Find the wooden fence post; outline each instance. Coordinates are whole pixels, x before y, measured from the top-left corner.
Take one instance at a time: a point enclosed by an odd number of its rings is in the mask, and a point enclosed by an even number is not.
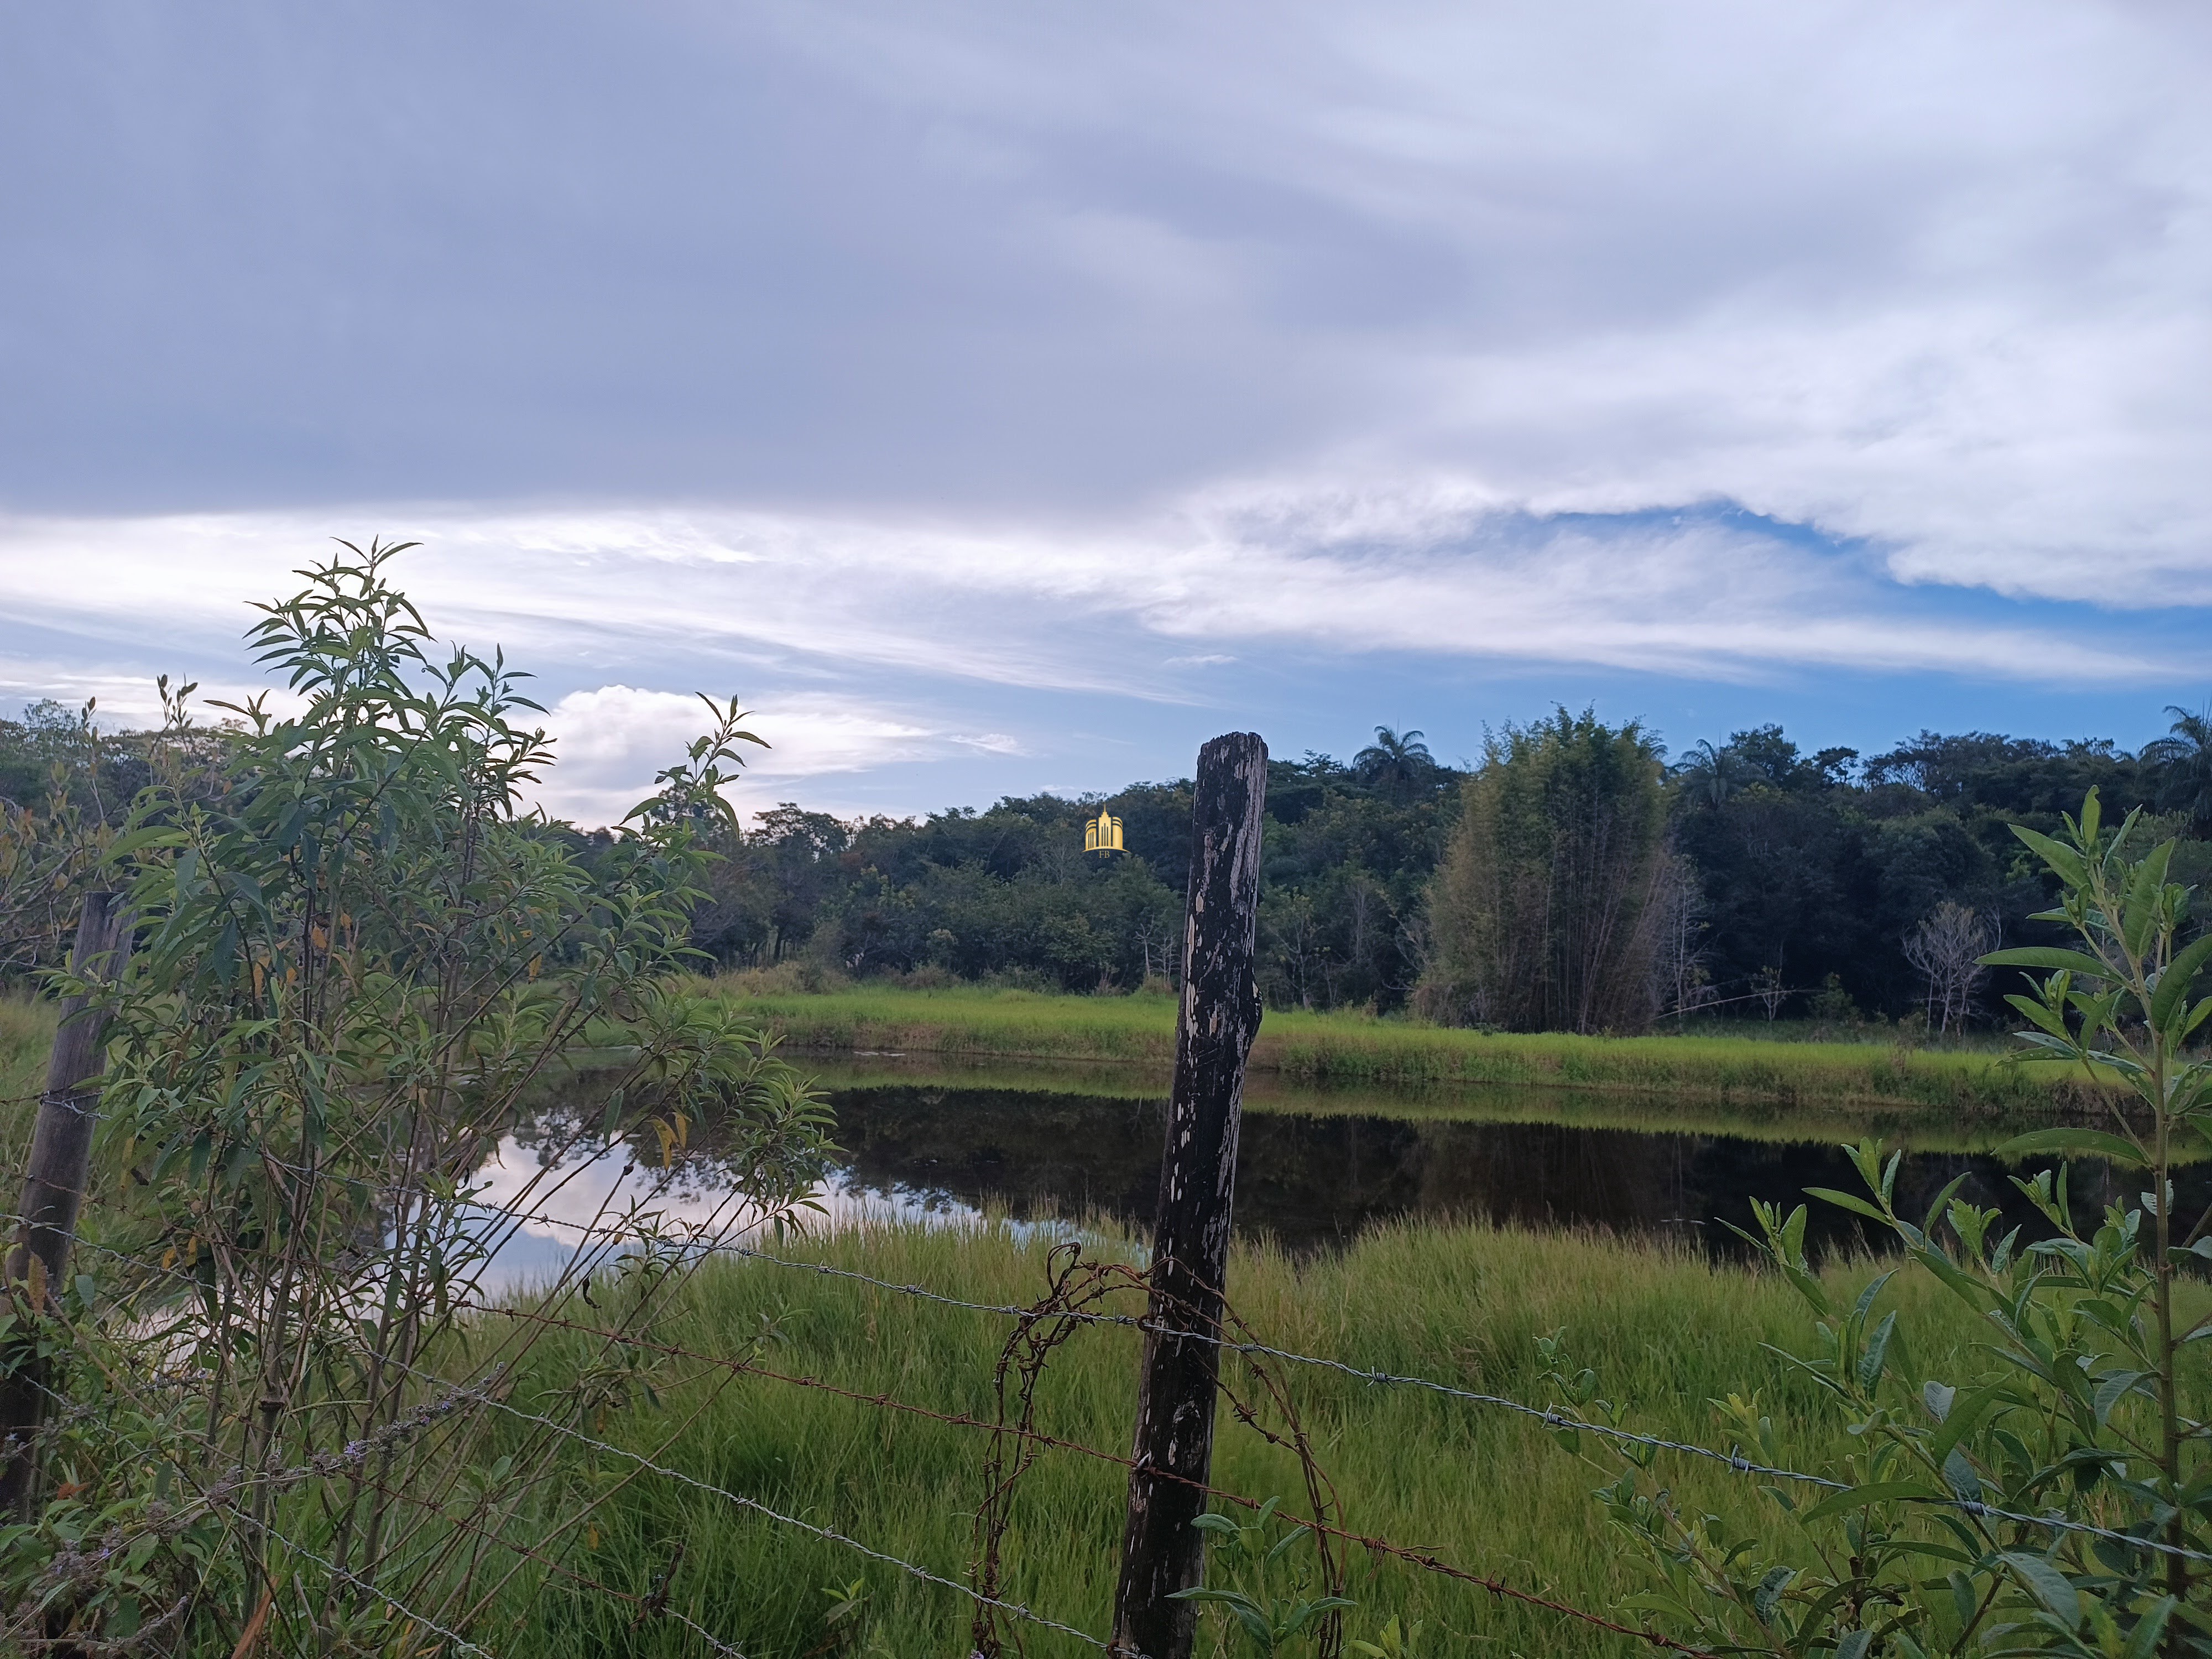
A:
[[[1219,1350],[1209,1340],[1219,1335],[1245,1063],[1262,1014],[1254,968],[1267,750],[1256,733],[1230,733],[1202,746],[1196,772],[1179,1033],[1161,1179],[1123,1553],[1110,1645],[1114,1654],[1152,1659],[1188,1659],[1195,1634],[1197,1605],[1170,1597],[1202,1582],[1204,1534],[1190,1523],[1206,1510],[1206,1495],[1190,1484],[1208,1480]]]
[[[88,1178],[97,1096],[82,1086],[102,1071],[106,1014],[80,995],[64,999],[33,1133],[15,1238],[5,1261],[5,1290],[20,1316],[50,1306],[65,1280],[72,1243]],[[26,1519],[35,1507],[39,1472],[35,1436],[45,1414],[50,1366],[27,1352],[0,1380],[0,1515]],[[119,894],[96,891],[85,896],[70,969],[77,978],[118,976],[130,946],[131,923]]]

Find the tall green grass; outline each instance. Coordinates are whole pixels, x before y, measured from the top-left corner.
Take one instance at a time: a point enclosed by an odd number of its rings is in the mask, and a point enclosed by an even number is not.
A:
[[[1240,1246],[1231,1267],[1231,1299],[1269,1343],[1544,1403],[1536,1339],[1559,1328],[1643,1430],[1710,1443],[1718,1436],[1709,1401],[1758,1392],[1802,1466],[1844,1449],[1839,1421],[1767,1346],[1807,1350],[1812,1334],[1800,1303],[1775,1280],[1658,1246],[1602,1237],[1406,1224],[1365,1236],[1341,1255],[1297,1262],[1261,1246]],[[1431,1395],[1293,1369],[1295,1393],[1354,1529],[1432,1549],[1444,1559],[1596,1609],[1616,1608],[1641,1583],[1588,1494],[1599,1477],[1528,1419]],[[672,1359],[658,1373],[659,1404],[608,1419],[605,1434],[684,1473],[782,1509],[957,1580],[965,1576],[981,1482],[982,1435],[755,1376],[732,1381]],[[757,1659],[833,1652],[821,1587],[863,1581],[884,1650],[897,1656],[965,1651],[966,1600],[659,1476],[624,1486],[581,1540],[573,1565],[624,1591],[645,1595],[682,1545],[672,1603]],[[989,1377],[1006,1321],[765,1264],[730,1262],[702,1270],[681,1291],[659,1334],[672,1344],[728,1355],[771,1321],[780,1340],[763,1363],[870,1394],[883,1391],[941,1411],[990,1416]],[[1126,1476],[1113,1465],[1048,1450],[1022,1489],[1007,1551],[1012,1598],[1103,1635],[1116,1570]],[[1396,1613],[1427,1625],[1427,1652],[1441,1655],[1612,1655],[1641,1650],[1632,1644],[1396,1564],[1354,1557],[1355,1633]],[[799,1247],[809,1258],[993,1303],[1028,1303],[1042,1292],[1045,1238],[997,1226],[969,1232],[886,1228],[846,1233]],[[1079,1334],[1050,1364],[1042,1391],[1041,1428],[1121,1455],[1130,1443],[1136,1368],[1133,1333],[1102,1328]],[[692,1653],[697,1640],[665,1626],[631,1630],[629,1608],[556,1587],[506,1612],[494,1648],[547,1656]],[[1223,1413],[1215,1482],[1256,1498],[1300,1492],[1294,1463]],[[1936,1371],[1967,1370],[1973,1327],[1909,1274],[1898,1282],[1909,1339]],[[1750,1480],[1711,1464],[1675,1457],[1667,1476],[1686,1510],[1771,1518]],[[571,1456],[578,1490],[626,1472],[619,1458]],[[581,1352],[549,1347],[533,1358],[538,1377],[555,1383]],[[1043,1656],[1084,1651],[1067,1638],[1032,1632],[1029,1651]],[[1851,1262],[1828,1270],[1838,1287],[1856,1287],[1873,1269]]]
[[[1345,1014],[1270,1012],[1251,1055],[1253,1070],[1314,1083],[1392,1086],[1490,1085],[1696,1094],[1714,1099],[1792,1105],[1810,1101],[2003,1115],[2085,1104],[2077,1087],[1984,1050],[1924,1049],[1871,1042],[1765,1042],[1739,1036],[1590,1036],[1480,1033]],[[696,981],[701,994],[729,997],[782,1031],[792,1047],[828,1053],[896,1052],[1166,1063],[1172,1061],[1176,1002],[1167,995],[1055,996],[1021,991],[859,988],[815,994],[757,990],[736,980]]]
[[[43,1085],[55,1026],[55,1010],[52,1003],[17,996],[0,996],[0,1170],[20,1171],[27,1154],[31,1127],[35,1119],[37,1094]]]

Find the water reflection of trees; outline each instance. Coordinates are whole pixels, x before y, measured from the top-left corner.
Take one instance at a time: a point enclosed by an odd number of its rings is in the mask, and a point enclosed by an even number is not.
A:
[[[506,1139],[544,1167],[572,1166],[586,1160],[617,1170],[632,1165],[632,1177],[623,1184],[630,1200],[662,1199],[710,1203],[733,1192],[756,1191],[762,1184],[762,1164],[776,1143],[775,1127],[757,1115],[740,1112],[690,1119],[678,1115],[672,1102],[645,1089],[611,1105],[609,1074],[584,1072],[540,1091],[519,1113]],[[830,1177],[839,1167],[835,1147],[811,1151],[796,1162],[786,1158],[789,1181],[800,1189]],[[483,1152],[488,1157],[500,1144],[499,1137],[486,1137]]]
[[[1848,1160],[1836,1146],[1525,1122],[1417,1121],[1346,1115],[1313,1117],[1250,1113],[1243,1121],[1237,1202],[1240,1231],[1273,1235],[1294,1249],[1322,1246],[1394,1216],[1465,1217],[1542,1228],[1579,1227],[1698,1240],[1718,1255],[1739,1254],[1728,1223],[1747,1226],[1752,1197],[1794,1202],[1808,1186],[1856,1187]],[[1141,1227],[1152,1218],[1164,1126],[1162,1103],[1012,1091],[899,1085],[836,1091],[832,1097],[851,1181],[876,1191],[933,1194],[971,1205],[999,1203],[1023,1219],[1103,1213]],[[2039,1219],[1994,1158],[1965,1152],[1907,1154],[1898,1181],[1902,1208],[1917,1216],[1954,1176],[1966,1174],[1962,1194],[2039,1237]],[[1821,1249],[1868,1246],[1855,1218],[1832,1206],[1814,1204],[1810,1237]],[[2121,1195],[2101,1165],[2075,1170],[2075,1194],[2086,1211]],[[2186,1172],[2178,1198],[2185,1207],[2212,1201],[2212,1169]]]
[[[1329,1247],[1376,1223],[1403,1216],[1480,1219],[1541,1229],[1589,1227],[1631,1236],[1673,1237],[1729,1258],[1743,1254],[1728,1224],[1748,1226],[1751,1198],[1796,1203],[1808,1187],[1856,1188],[1848,1159],[1835,1145],[1536,1122],[1497,1122],[1251,1112],[1243,1121],[1237,1202],[1239,1231],[1271,1236],[1296,1250]],[[1104,1216],[1141,1230],[1152,1221],[1164,1129],[1164,1102],[1003,1089],[898,1085],[833,1091],[838,1149],[819,1172],[862,1190],[927,1203],[999,1207],[1023,1220]],[[746,1181],[759,1150],[712,1120],[692,1125],[684,1145],[664,1149],[642,1109],[629,1114],[614,1149],[590,1142],[592,1155],[638,1166],[628,1188],[636,1196],[707,1202]],[[2000,1212],[2032,1239],[2046,1231],[1995,1158],[1961,1152],[1908,1153],[1897,1182],[1901,1209],[1916,1218],[1954,1176],[1967,1176],[1960,1195]],[[541,1100],[514,1132],[517,1146],[543,1155],[579,1146],[578,1131],[606,1106],[586,1079]],[[1856,1218],[1833,1206],[1813,1204],[1809,1240],[1820,1252],[1874,1247]],[[2074,1194],[2084,1213],[2126,1197],[2101,1164],[2076,1168]],[[2185,1171],[2179,1198],[2185,1209],[2212,1201],[2212,1165]]]

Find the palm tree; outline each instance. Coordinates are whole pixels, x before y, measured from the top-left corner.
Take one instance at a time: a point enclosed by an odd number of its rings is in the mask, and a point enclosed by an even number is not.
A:
[[[2174,718],[2168,735],[2144,745],[2138,758],[2158,775],[2157,803],[2160,808],[2178,808],[2189,813],[2193,831],[2201,837],[2212,834],[2212,708],[2198,713],[2170,704],[2166,711]]]
[[[1717,746],[1708,738],[1695,744],[1683,762],[1671,769],[1673,776],[1683,786],[1692,800],[1717,807],[1754,778],[1752,770],[1740,757],[1733,745]]]
[[[1376,742],[1355,755],[1352,766],[1363,782],[1395,799],[1402,799],[1416,787],[1427,781],[1438,767],[1419,730],[1398,732],[1380,725],[1375,730]]]

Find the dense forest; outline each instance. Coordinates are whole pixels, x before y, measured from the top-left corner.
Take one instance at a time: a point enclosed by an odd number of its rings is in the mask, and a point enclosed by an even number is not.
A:
[[[1349,762],[1316,753],[1271,763],[1261,923],[1264,991],[1278,1007],[1414,1009],[1435,1019],[1520,1029],[1626,1030],[1713,1015],[1966,1024],[1990,1018],[1998,990],[1971,960],[1998,943],[2033,942],[2051,895],[2010,824],[2053,830],[2094,787],[2109,814],[2142,807],[2183,842],[2175,872],[2185,881],[2212,874],[2212,723],[2177,708],[2172,735],[2134,755],[2112,743],[1928,733],[1870,757],[1841,748],[1807,754],[1771,725],[1668,757],[1650,732],[1568,714],[1495,733],[1472,773],[1437,763],[1418,732],[1384,729]],[[1188,780],[1073,799],[1043,794],[913,818],[844,820],[788,802],[755,815],[743,836],[724,835],[711,891],[693,915],[693,944],[713,965],[1107,991],[1168,981],[1177,958],[1191,797]],[[41,702],[0,725],[0,946],[13,973],[51,958],[75,878],[152,767],[206,761],[221,732],[101,733],[86,712]],[[1121,820],[1125,851],[1085,853],[1083,825],[1103,810]],[[607,847],[611,834],[550,824],[545,832]]]

